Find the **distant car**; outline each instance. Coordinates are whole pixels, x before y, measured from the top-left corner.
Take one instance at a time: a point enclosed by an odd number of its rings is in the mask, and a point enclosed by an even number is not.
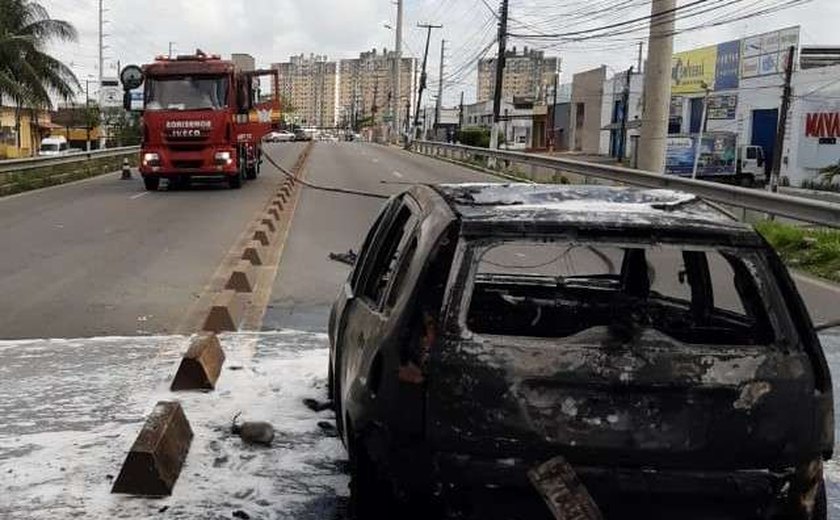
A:
[[[416,185],[387,202],[367,235],[331,313],[329,381],[340,435],[350,455],[352,507],[358,518],[399,518],[389,508],[426,503],[435,496],[498,488],[514,490],[529,487],[528,471],[559,455],[565,457],[606,518],[721,518],[826,519],[826,499],[822,468],[834,447],[833,392],[825,356],[797,289],[775,252],[755,231],[691,195],[665,190],[513,184]]]
[[[70,153],[69,143],[66,138],[62,136],[56,137],[49,137],[42,139],[38,153],[39,156],[53,156],[66,155]]]
[[[289,142],[294,141],[295,137],[294,133],[282,130],[281,131],[277,131],[267,134],[264,140],[268,142],[272,142],[276,143],[281,142]]]
[[[294,141],[310,141],[313,139],[313,135],[311,132],[301,129],[295,131],[294,136]]]

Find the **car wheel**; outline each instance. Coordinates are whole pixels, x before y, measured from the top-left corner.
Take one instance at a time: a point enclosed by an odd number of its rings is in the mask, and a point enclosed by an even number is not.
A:
[[[814,520],[827,520],[828,516],[827,511],[827,497],[824,479],[821,479],[814,501],[814,509],[811,518]]]
[[[370,457],[362,439],[351,440],[350,459],[350,471],[351,475],[350,488],[350,517],[355,520],[383,520],[396,518],[396,501],[389,485],[383,480],[374,463]]]
[[[144,176],[143,178],[145,189],[148,191],[157,191],[159,187],[160,182],[160,178],[155,176]]]
[[[746,175],[741,178],[739,182],[740,186],[747,188],[752,188],[755,184],[753,177],[750,175]]]

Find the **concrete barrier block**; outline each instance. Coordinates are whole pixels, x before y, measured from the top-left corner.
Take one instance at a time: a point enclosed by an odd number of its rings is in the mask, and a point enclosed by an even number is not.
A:
[[[277,208],[278,210],[282,210],[283,208],[283,202],[278,198],[273,200],[272,201],[270,205]]]
[[[280,213],[276,208],[272,208],[268,210],[268,214],[276,221],[280,219]],[[271,229],[272,233],[274,231],[273,224]]]
[[[269,233],[266,233],[265,229],[260,228],[255,231],[253,236],[253,240],[260,242],[262,246],[266,246],[270,245]]]
[[[247,260],[240,260],[234,269],[225,286],[225,290],[232,290],[238,293],[249,293],[253,291],[255,283],[254,270],[253,264]]]
[[[212,332],[233,331],[237,331],[242,321],[244,313],[244,298],[241,298],[237,292],[233,290],[224,290],[214,301],[210,311],[204,323],[203,330]]]
[[[187,351],[183,357],[170,388],[172,391],[191,390],[213,390],[225,359],[225,355],[217,336],[213,334],[205,334],[193,338]]]
[[[162,401],[157,403],[146,421],[127,456],[112,489],[112,493],[152,496],[166,496],[170,495],[186,458],[193,435],[192,431],[180,403]]]
[[[245,248],[241,258],[250,262],[255,266],[259,266],[263,265],[263,260],[265,257],[265,253],[262,244],[258,241],[251,241]]]
[[[275,220],[279,220],[279,215],[275,209],[270,209],[269,212],[270,215],[275,216],[275,218],[265,218],[261,219],[260,224],[266,226],[272,233],[277,231],[275,224]],[[273,211],[276,213],[272,214],[272,212]]]

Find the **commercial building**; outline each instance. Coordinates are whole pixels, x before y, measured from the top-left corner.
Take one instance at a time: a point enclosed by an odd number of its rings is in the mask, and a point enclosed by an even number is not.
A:
[[[290,58],[289,62],[272,64],[271,68],[279,70],[279,91],[285,106],[289,108],[285,115],[287,122],[307,127],[331,128],[336,126],[338,119],[338,85],[339,77],[337,64],[324,56],[311,54],[307,57],[302,54]]]
[[[503,138],[500,148],[514,150],[524,150],[536,148],[544,148],[546,136],[545,125],[547,110],[547,105],[536,105],[531,98],[515,98],[511,100],[503,100],[500,115],[501,119],[500,128]],[[493,100],[489,100],[463,106],[463,127],[479,127],[491,130],[493,122]]]
[[[374,49],[368,52],[362,52],[358,58],[340,60],[339,65],[340,86],[338,99],[339,113],[339,121],[342,126],[354,125],[360,121],[369,120],[375,124],[389,123],[394,117],[392,103],[395,87],[393,83],[396,54],[385,49],[381,53]],[[408,115],[414,113],[416,58],[402,57],[400,67],[400,90],[399,99],[400,115],[404,126]]]
[[[781,103],[783,79],[790,47],[798,57],[800,27],[789,27],[728,42],[676,54],[673,59],[671,113],[669,133],[674,136],[696,135],[705,121],[705,131],[711,135],[730,136],[737,146],[750,145],[760,146],[764,152],[766,173],[770,171],[774,154]],[[781,157],[780,174],[795,186],[818,175],[820,169],[840,162],[840,102],[840,68],[833,59],[814,59],[814,54],[805,52],[801,63],[795,57],[792,78],[793,94]],[[704,122],[704,104],[707,108]]]
[[[553,103],[553,95],[556,81],[560,68],[560,57],[546,57],[543,51],[539,51],[525,47],[521,53],[514,47],[507,51],[503,77],[503,85],[502,90],[504,99],[511,99],[515,97],[530,98],[540,103],[545,104]],[[479,60],[478,67],[477,98],[479,102],[493,99],[495,88],[496,66],[497,58],[487,58]]]
[[[601,132],[605,82],[607,74],[606,65],[595,69],[578,73],[573,76],[569,122],[568,140],[571,150],[591,154],[597,154],[609,145]]]
[[[53,126],[48,112],[24,108],[19,110],[14,107],[6,106],[0,106],[0,159],[9,159],[31,157],[36,155],[42,138],[48,136]]]

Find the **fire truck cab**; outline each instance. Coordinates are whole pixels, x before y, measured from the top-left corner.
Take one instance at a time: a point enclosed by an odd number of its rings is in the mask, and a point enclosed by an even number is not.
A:
[[[139,169],[147,190],[157,190],[162,179],[167,179],[170,186],[186,185],[195,177],[224,179],[232,189],[239,189],[246,179],[255,179],[259,173],[261,161],[261,138],[272,130],[272,121],[279,118],[279,99],[276,89],[272,100],[262,104],[258,103],[259,91],[255,77],[263,75],[276,75],[276,71],[237,71],[232,62],[198,51],[193,55],[156,58],[154,62],[141,67],[131,66],[123,70],[122,78],[126,94],[126,108],[130,110],[131,98],[129,91],[143,85],[142,143]]]

